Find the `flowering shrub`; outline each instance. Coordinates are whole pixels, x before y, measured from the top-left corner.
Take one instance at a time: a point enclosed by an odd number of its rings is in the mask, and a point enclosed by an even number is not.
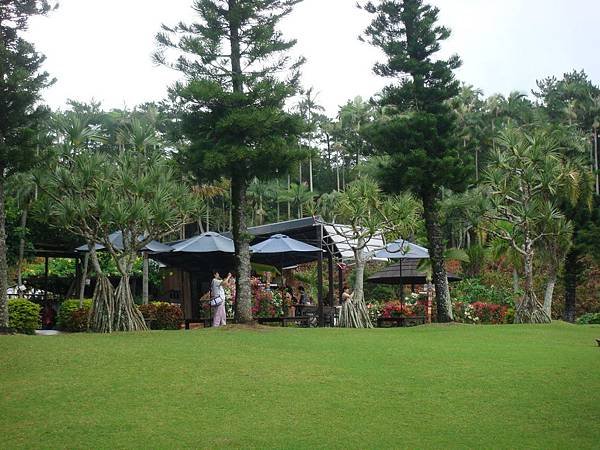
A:
[[[453,307],[454,317],[456,322],[471,323],[498,324],[506,323],[506,319],[509,307],[491,303],[475,302],[471,304],[459,302],[454,302]]]
[[[454,319],[456,322],[476,324],[476,323],[480,323],[480,320],[475,313],[475,310],[470,303],[455,302],[453,305],[453,311]]]
[[[147,305],[141,305],[138,307],[145,320],[150,322],[150,328],[156,330],[174,330],[179,329],[183,321],[183,312],[179,306],[164,302],[153,302]]]
[[[373,325],[377,325],[377,320],[381,315],[384,305],[384,303],[380,302],[371,302],[366,304],[370,319]]]
[[[386,318],[394,317],[407,316],[414,316],[415,314],[412,307],[406,304],[402,305],[399,301],[386,302],[382,309],[382,316]]]
[[[280,292],[276,291],[266,290],[258,278],[251,278],[251,287],[253,302],[252,312],[254,317],[279,317],[284,315],[284,309],[283,298]]]

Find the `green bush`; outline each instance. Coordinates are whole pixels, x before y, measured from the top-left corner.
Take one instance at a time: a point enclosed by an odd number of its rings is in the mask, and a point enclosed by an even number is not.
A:
[[[80,300],[70,299],[72,300],[66,300],[61,304],[57,318],[57,326],[60,330],[72,332],[80,332],[87,331],[88,327],[88,319],[92,304],[92,300],[83,300],[83,307],[80,308]]]
[[[600,313],[588,313],[581,316],[577,319],[577,324],[600,324]]]
[[[144,318],[148,322],[151,329],[156,330],[178,330],[183,322],[183,311],[179,306],[164,302],[152,302],[147,305],[141,305],[138,307]]]
[[[26,299],[12,299],[8,301],[9,321],[9,327],[15,330],[16,332],[26,334],[35,334],[35,330],[41,328],[41,319],[40,314],[41,310],[41,306]]]
[[[496,285],[487,285],[477,278],[467,278],[452,285],[451,290],[453,299],[463,303],[472,303],[479,302],[496,304],[510,307],[514,307],[514,294],[511,287],[503,287]]]
[[[507,310],[505,317],[505,323],[508,324],[512,324],[514,323],[515,313],[515,309],[511,307]]]

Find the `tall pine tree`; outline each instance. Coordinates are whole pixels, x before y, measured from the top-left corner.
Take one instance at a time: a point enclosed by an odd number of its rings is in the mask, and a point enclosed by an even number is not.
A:
[[[158,63],[170,65],[184,74],[187,81],[175,85],[171,91],[172,97],[179,105],[182,114],[182,128],[190,145],[185,154],[190,168],[200,180],[210,180],[225,176],[231,179],[233,215],[233,233],[236,255],[237,289],[236,319],[242,323],[252,321],[250,283],[250,258],[249,245],[251,237],[247,230],[247,188],[254,178],[273,178],[278,170],[282,173],[303,155],[298,146],[298,137],[303,131],[304,125],[301,117],[285,112],[285,101],[298,91],[298,69],[303,60],[292,61],[288,51],[296,44],[294,40],[285,40],[277,29],[280,20],[289,14],[300,0],[194,0],[193,7],[200,19],[191,25],[180,23],[174,27],[163,26],[163,31],[156,36],[159,48],[155,56]],[[174,52],[179,55],[175,62],[169,63],[169,53]]]
[[[5,215],[5,187],[6,179],[15,173],[26,169],[33,161],[37,130],[46,111],[36,105],[40,97],[40,90],[49,85],[51,81],[48,74],[39,70],[45,58],[36,52],[32,44],[21,37],[21,33],[26,29],[30,17],[36,15],[45,15],[50,9],[50,4],[44,0],[0,1],[0,329],[8,328],[7,291],[7,269]]]
[[[454,117],[448,105],[448,100],[459,93],[459,84],[454,77],[453,70],[460,66],[460,60],[457,55],[445,60],[435,56],[440,48],[440,43],[451,35],[448,29],[437,24],[439,10],[426,4],[421,0],[381,0],[367,3],[361,7],[373,16],[372,22],[365,32],[364,39],[383,50],[386,60],[375,65],[374,72],[380,76],[394,79],[393,83],[385,88],[378,99],[381,105],[396,113],[367,127],[364,134],[376,151],[390,155],[389,163],[384,169],[384,182],[388,189],[396,192],[409,188],[419,195],[423,203],[432,269],[432,276],[436,291],[438,321],[445,322],[453,319],[444,258],[445,242],[440,222],[439,205],[442,189],[463,190],[472,170],[459,152],[460,144],[456,138]]]

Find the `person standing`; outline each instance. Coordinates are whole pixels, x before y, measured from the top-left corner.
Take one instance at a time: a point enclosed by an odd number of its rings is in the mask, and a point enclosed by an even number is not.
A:
[[[219,272],[213,269],[213,279],[211,283],[211,297],[210,304],[213,309],[213,327],[218,327],[226,324],[225,294],[224,288],[224,284],[227,284],[231,278],[231,273],[229,273],[225,279],[221,279]]]

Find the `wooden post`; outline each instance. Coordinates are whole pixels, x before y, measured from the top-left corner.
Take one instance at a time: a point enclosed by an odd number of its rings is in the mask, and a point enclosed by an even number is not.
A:
[[[323,253],[324,252],[320,251],[318,257],[318,294],[319,302],[318,306],[319,324],[320,327],[324,327],[325,323],[324,318],[324,310],[323,287]],[[322,247],[323,231],[323,226],[320,224],[318,234],[319,249],[323,248]]]
[[[328,252],[328,286],[329,290],[328,297],[329,306],[332,307],[334,306],[334,265],[333,256],[329,250]]]
[[[149,258],[147,252],[143,252],[143,270],[142,289],[143,305],[147,305],[149,301]]]
[[[343,270],[339,265],[338,268],[338,299],[340,306],[342,303],[343,288],[344,280],[344,275]]]
[[[48,295],[49,274],[49,260],[48,256],[45,256],[45,263],[44,268],[45,266],[44,273],[45,284],[44,291],[44,301],[47,301]]]

